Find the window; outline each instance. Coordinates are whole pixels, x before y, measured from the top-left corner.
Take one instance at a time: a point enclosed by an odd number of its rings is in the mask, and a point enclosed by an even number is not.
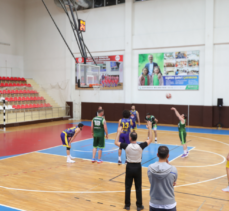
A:
[[[105,0],[106,2],[106,6],[116,5],[116,0]]]
[[[125,3],[125,0],[117,0],[117,3],[120,4]]]
[[[94,8],[103,7],[104,7],[104,0],[94,0]]]

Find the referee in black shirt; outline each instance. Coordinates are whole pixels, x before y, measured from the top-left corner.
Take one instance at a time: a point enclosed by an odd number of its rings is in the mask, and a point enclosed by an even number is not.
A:
[[[137,203],[136,201],[137,209],[139,211],[145,208],[142,204],[142,170],[141,166],[142,154],[143,149],[149,145],[152,141],[152,123],[149,121],[147,122],[149,134],[149,140],[146,141],[140,144],[137,143],[137,133],[135,132],[131,132],[130,135],[130,144],[122,143],[119,142],[119,138],[121,133],[122,133],[122,127],[119,127],[117,133],[115,141],[115,145],[116,145],[122,149],[126,150],[127,163],[126,167],[125,188],[125,205],[124,209],[129,210],[130,210],[130,204],[131,206],[130,199],[131,189],[133,181],[134,179],[135,184]]]

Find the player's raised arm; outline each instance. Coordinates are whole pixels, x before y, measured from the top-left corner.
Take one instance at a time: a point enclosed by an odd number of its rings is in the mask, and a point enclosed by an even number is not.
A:
[[[155,117],[155,122],[158,123],[158,121]]]
[[[120,134],[121,134],[123,129],[122,128],[121,126],[119,127],[118,128],[115,140],[115,145],[119,147],[120,147],[121,143],[119,142]]]
[[[173,110],[178,118],[181,122],[183,125],[185,122],[184,118],[179,114],[179,112],[175,109],[177,108],[172,107],[171,110]]]
[[[152,135],[152,129],[151,131],[152,126],[152,122],[148,121],[147,122],[148,131],[149,135],[149,139],[146,141],[148,144],[149,145],[152,141],[153,136]]]
[[[136,111],[138,124],[140,127],[140,117],[138,111]]]
[[[106,139],[108,139],[108,131],[106,121],[104,119],[103,125],[104,123],[104,128],[106,135]]]

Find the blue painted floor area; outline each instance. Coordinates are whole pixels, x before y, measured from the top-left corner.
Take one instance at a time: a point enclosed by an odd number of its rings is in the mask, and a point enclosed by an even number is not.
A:
[[[86,140],[72,143],[71,151],[71,155],[78,158],[85,159],[91,159],[92,157],[93,143],[93,139],[88,139]],[[106,139],[106,145],[102,155],[102,160],[108,162],[117,163],[118,159],[118,147],[114,144],[114,140],[112,140],[108,139],[107,141]],[[162,145],[159,144],[151,144],[146,148],[144,149],[142,159],[142,164],[144,167],[148,167],[151,163],[158,161],[157,155],[158,147]],[[169,159],[170,161],[177,157],[182,155],[183,151],[183,147],[182,146],[170,145],[165,145],[169,148],[170,152],[170,156]],[[58,146],[56,147],[40,151],[38,152],[57,155],[63,156],[66,156],[66,148],[62,146]],[[126,156],[124,149],[122,152],[122,161],[124,164]],[[188,147],[189,150],[193,148],[194,147]],[[97,156],[96,154],[96,158],[97,160]]]
[[[223,130],[213,129],[195,128],[186,128],[186,131],[192,133],[203,133],[208,134],[225,135],[229,135],[229,130]],[[158,130],[167,131],[178,131],[178,128],[175,126],[158,126]],[[108,127],[108,131],[109,133],[113,133],[117,131],[118,123],[107,123]],[[91,126],[91,122],[89,121],[82,121],[83,124],[87,126]],[[146,129],[146,126],[144,125],[140,125],[142,126],[136,126],[140,129]],[[77,124],[80,122],[74,122],[76,123],[71,123],[73,124]]]
[[[0,211],[19,211],[21,210],[17,209],[9,207],[2,205],[0,205]]]

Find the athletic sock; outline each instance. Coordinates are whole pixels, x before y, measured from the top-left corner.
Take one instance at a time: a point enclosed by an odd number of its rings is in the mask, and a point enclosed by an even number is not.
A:
[[[119,155],[118,160],[121,161],[121,156],[120,157]]]
[[[67,160],[71,160],[71,156],[69,155],[67,155]]]
[[[155,140],[157,140],[157,137],[155,137]]]

